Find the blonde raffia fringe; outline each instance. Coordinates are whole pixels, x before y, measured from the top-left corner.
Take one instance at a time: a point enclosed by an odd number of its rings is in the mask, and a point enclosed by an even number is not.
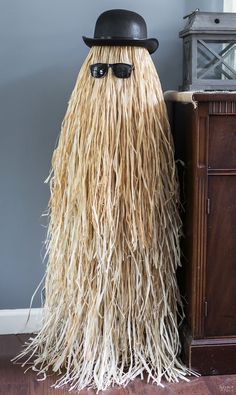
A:
[[[162,92],[156,69],[146,49],[134,47],[92,47],[80,71],[62,126],[59,142],[53,154],[50,182],[51,196],[49,204],[50,221],[46,243],[48,258],[45,284],[46,296],[42,329],[17,358],[18,361],[24,359],[23,367],[34,359],[32,368],[45,378],[52,371],[60,375],[54,387],[68,385],[70,389],[80,390],[86,387],[102,390],[114,385],[126,385],[137,376],[142,377],[147,371],[148,379],[161,386],[163,378],[169,381],[186,380],[190,372],[179,360],[180,345],[177,322],[178,308],[181,304],[175,273],[180,261],[179,237],[181,232],[181,223],[178,211],[179,198],[172,139]],[[119,79],[113,76],[111,70],[105,78],[95,79],[90,76],[89,65],[98,62],[123,62],[133,64],[136,68],[129,79]]]

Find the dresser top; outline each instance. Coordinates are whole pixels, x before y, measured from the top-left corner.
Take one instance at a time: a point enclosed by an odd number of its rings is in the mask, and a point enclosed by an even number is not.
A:
[[[210,91],[206,92],[202,91],[186,91],[182,92],[174,91],[167,91],[165,92],[164,93],[164,97],[165,101],[179,102],[188,103],[192,103],[196,108],[197,106],[197,102],[224,101],[236,102],[236,91]]]

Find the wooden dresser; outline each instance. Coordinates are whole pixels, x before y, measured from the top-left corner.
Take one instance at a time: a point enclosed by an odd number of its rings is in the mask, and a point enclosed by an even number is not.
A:
[[[227,374],[236,373],[236,93],[196,93],[191,97],[196,103],[195,108],[192,103],[172,101],[172,126],[176,152],[176,158],[184,162],[186,166],[178,165],[181,188],[181,199],[185,210],[183,214],[184,228],[184,237],[182,241],[182,267],[179,272],[179,282],[185,301],[186,320],[182,330],[185,362],[191,367],[203,374]]]

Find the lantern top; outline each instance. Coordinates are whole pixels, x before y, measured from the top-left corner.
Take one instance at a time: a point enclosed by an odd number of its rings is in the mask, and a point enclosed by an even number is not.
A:
[[[187,24],[183,30],[179,34],[180,37],[184,37],[191,34],[195,34],[199,33],[202,34],[213,33],[218,34],[216,33],[231,34],[236,34],[236,13],[212,12],[201,12],[197,10],[189,15]]]

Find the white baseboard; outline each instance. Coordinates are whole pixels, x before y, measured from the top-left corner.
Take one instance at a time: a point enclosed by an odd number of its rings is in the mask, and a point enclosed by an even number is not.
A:
[[[27,323],[27,320],[29,312],[29,309],[18,309],[4,310],[0,310],[0,335],[7,334],[33,333],[35,333],[39,331],[41,327],[42,323],[42,308],[32,308],[30,314],[29,319]]]

